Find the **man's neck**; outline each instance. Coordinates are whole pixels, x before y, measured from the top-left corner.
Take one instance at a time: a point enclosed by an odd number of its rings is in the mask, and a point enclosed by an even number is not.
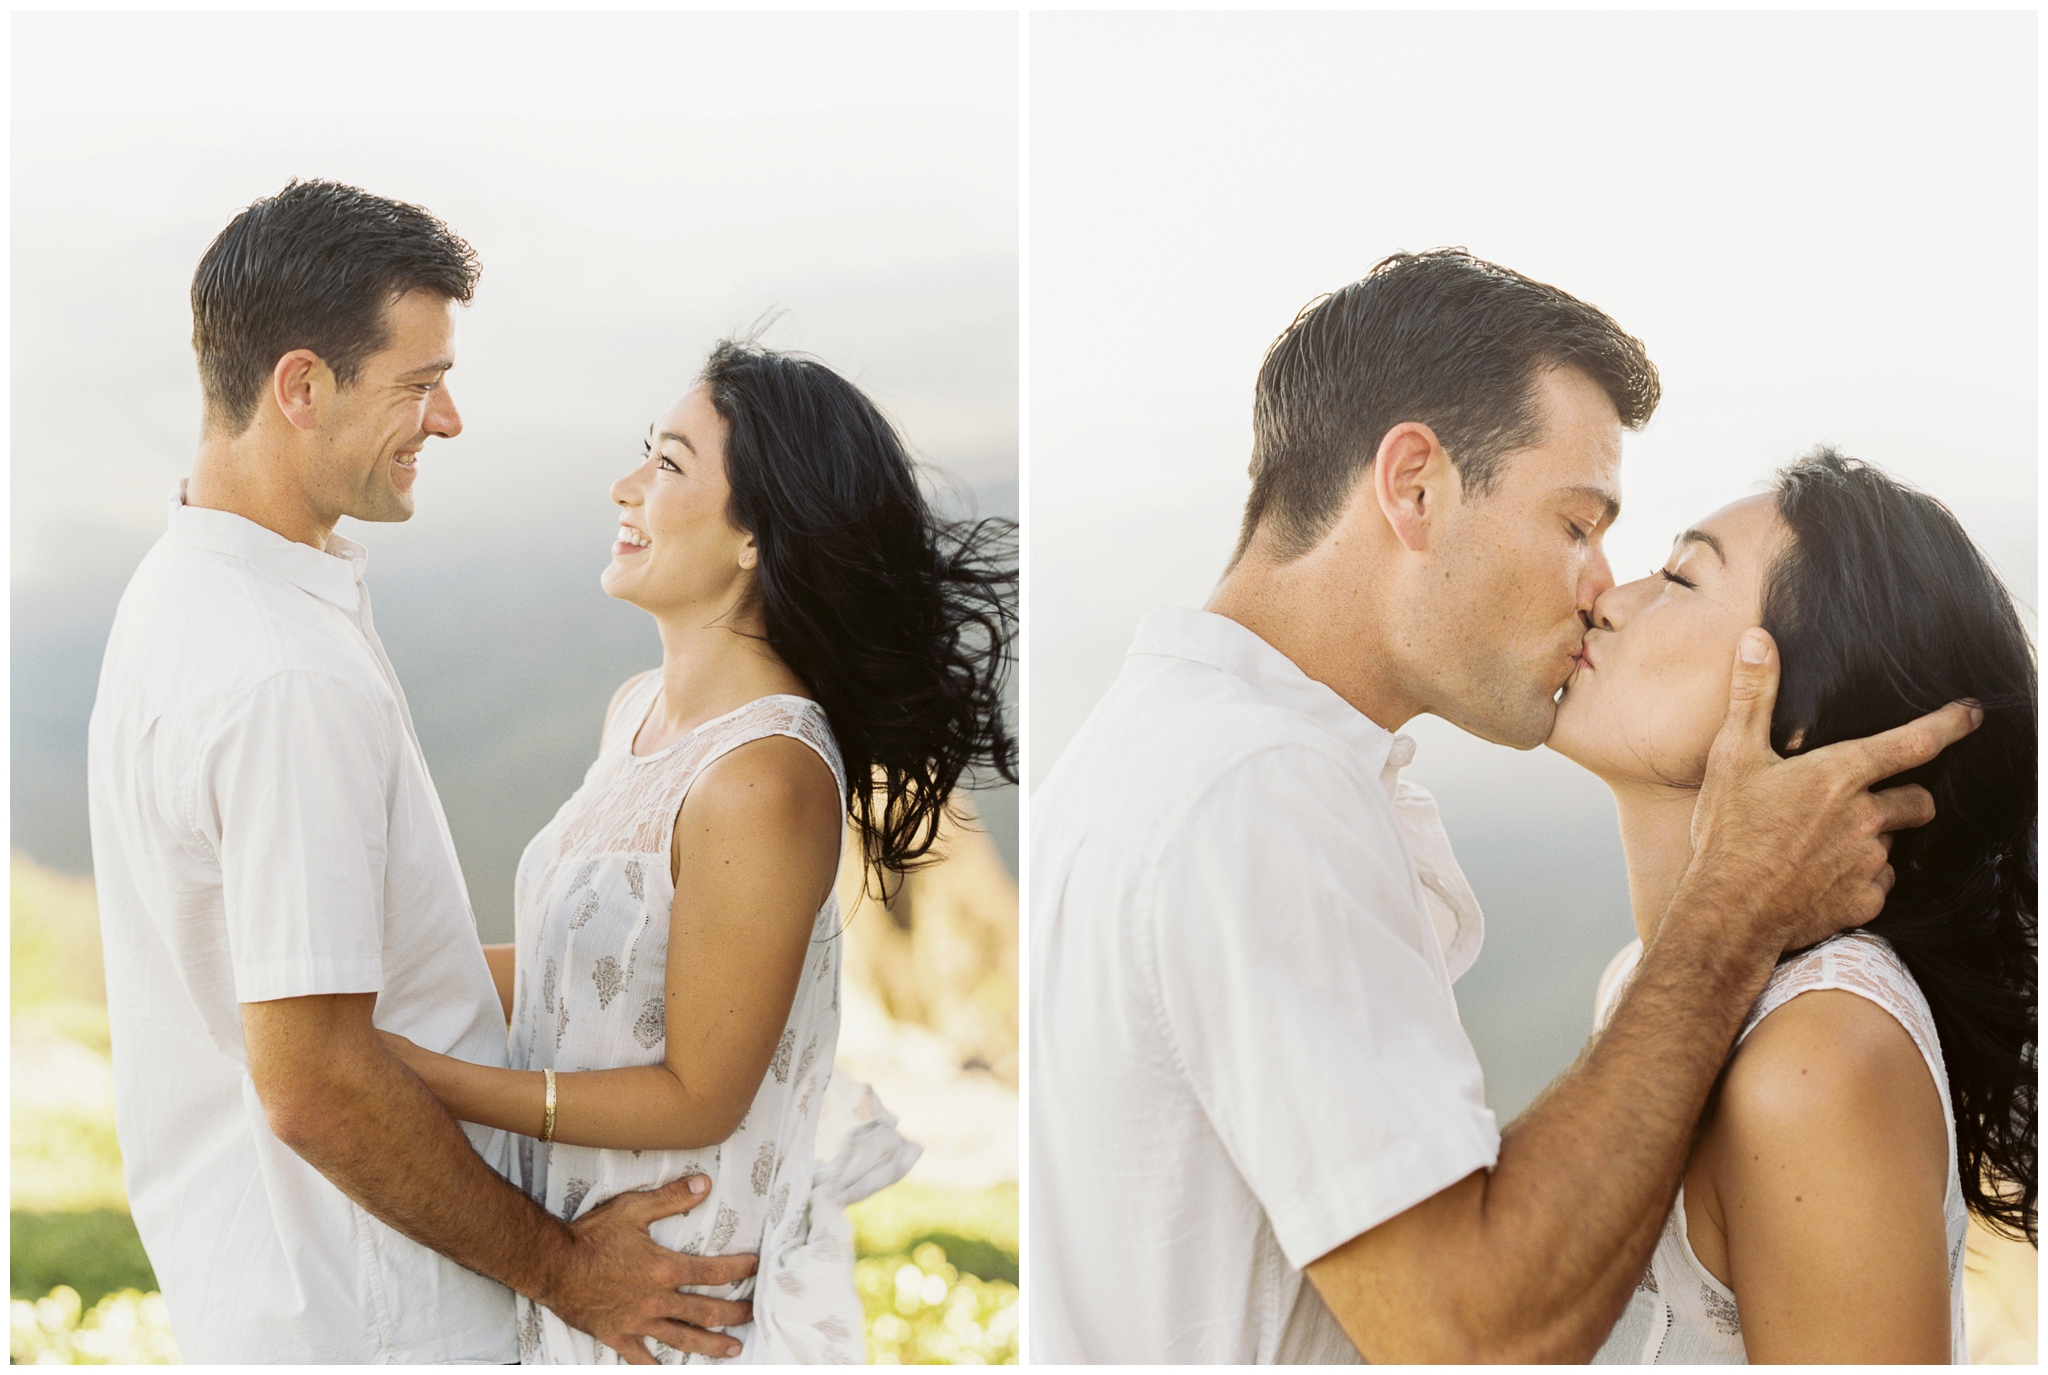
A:
[[[1314,551],[1300,559],[1277,564],[1254,547],[1231,568],[1216,587],[1204,609],[1240,623],[1294,663],[1307,676],[1325,685],[1384,730],[1396,731],[1422,711],[1404,687],[1384,610],[1356,577],[1339,577],[1333,564],[1318,558]]]
[[[239,436],[228,438],[211,432],[202,438],[184,495],[187,506],[223,511],[240,516],[289,540],[325,551],[337,520],[317,512],[296,475],[297,465],[265,433],[260,420]]]

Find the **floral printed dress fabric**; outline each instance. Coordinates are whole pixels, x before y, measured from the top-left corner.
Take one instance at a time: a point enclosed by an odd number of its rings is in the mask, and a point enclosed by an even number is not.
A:
[[[1853,992],[1881,1006],[1903,1026],[1920,1050],[1940,1094],[1949,1139],[1949,1176],[1944,1201],[1950,1282],[1952,1362],[1969,1363],[1964,1320],[1963,1258],[1968,1218],[1960,1187],[1952,1105],[1937,1031],[1925,997],[1888,942],[1876,935],[1854,931],[1827,940],[1779,965],[1735,1038],[1737,1045],[1770,1013],[1804,992],[1831,989]],[[1748,1364],[1735,1296],[1698,1261],[1688,1237],[1682,1186],[1648,1266],[1611,1334],[1593,1358],[1596,1364]],[[1602,982],[1595,1027],[1605,1025],[1643,953],[1638,941],[1619,954]]]
[[[859,1363],[864,1357],[861,1307],[854,1288],[851,1233],[837,1209],[906,1171],[917,1150],[894,1135],[892,1120],[861,1086],[833,1085],[842,1113],[860,1113],[859,1148],[885,1165],[865,1167],[866,1188],[849,1190],[844,1159],[818,1169],[817,1146],[839,1029],[840,909],[835,895],[820,910],[789,1018],[753,1103],[731,1138],[702,1149],[626,1151],[517,1139],[517,1183],[553,1215],[571,1221],[621,1192],[650,1188],[699,1172],[712,1179],[710,1194],[693,1211],[653,1223],[655,1242],[694,1255],[759,1252],[758,1276],[704,1293],[754,1301],[754,1322],[731,1331],[744,1345],[739,1362]],[[663,1061],[665,968],[672,898],[670,843],[675,817],[693,780],[720,756],[750,741],[781,734],[803,741],[825,758],[844,794],[844,769],[821,707],[793,696],[767,696],[701,726],[668,749],[641,758],[630,747],[659,690],[659,674],[649,674],[623,699],[584,783],[522,855],[514,897],[519,978],[511,1024],[512,1067],[567,1072],[655,1064]],[[519,1301],[521,1363],[621,1363],[618,1354],[525,1299]],[[651,1347],[662,1363],[704,1362],[656,1342]]]

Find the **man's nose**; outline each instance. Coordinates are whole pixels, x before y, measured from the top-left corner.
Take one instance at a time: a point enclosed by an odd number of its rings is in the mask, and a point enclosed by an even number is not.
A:
[[[435,390],[427,413],[425,427],[428,433],[444,438],[453,438],[460,434],[463,424],[449,389],[445,382]]]
[[[1591,555],[1582,571],[1578,591],[1578,606],[1581,611],[1591,611],[1601,597],[1617,585],[1603,548],[1596,543],[1593,547]]]

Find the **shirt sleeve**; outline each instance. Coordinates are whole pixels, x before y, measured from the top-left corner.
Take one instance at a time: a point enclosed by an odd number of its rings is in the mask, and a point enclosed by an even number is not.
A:
[[[1384,790],[1310,749],[1270,750],[1236,767],[1193,806],[1176,847],[1164,854],[1153,917],[1158,999],[1166,1029],[1202,1106],[1268,1218],[1288,1262],[1298,1268],[1498,1159],[1499,1135],[1484,1099],[1481,1065],[1459,1021]]]
[[[238,1002],[329,994],[379,992],[383,985],[383,923],[394,735],[389,715],[344,682],[324,674],[292,670],[263,681],[215,734],[201,767],[202,813],[219,855],[228,941]]]

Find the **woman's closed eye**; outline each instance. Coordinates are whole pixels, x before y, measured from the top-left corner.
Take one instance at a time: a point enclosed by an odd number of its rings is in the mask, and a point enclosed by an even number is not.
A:
[[[1688,579],[1667,569],[1661,568],[1656,570],[1656,575],[1669,582],[1688,589],[1696,589],[1696,584]]]

